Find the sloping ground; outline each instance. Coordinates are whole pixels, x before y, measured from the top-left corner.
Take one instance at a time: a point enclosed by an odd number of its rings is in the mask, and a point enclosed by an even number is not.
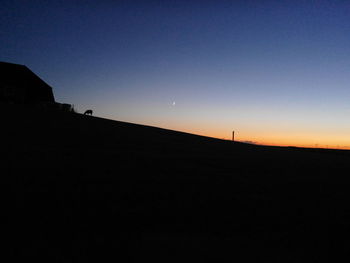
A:
[[[3,144],[1,148],[5,199],[4,213],[9,221],[7,227],[10,233],[4,237],[16,262],[20,258],[31,259],[40,262],[201,262],[337,262],[343,257],[348,257],[350,208],[349,180],[350,156],[349,151],[323,150],[256,146],[219,140],[151,127],[114,121],[77,114],[41,111],[11,106],[1,106]]]

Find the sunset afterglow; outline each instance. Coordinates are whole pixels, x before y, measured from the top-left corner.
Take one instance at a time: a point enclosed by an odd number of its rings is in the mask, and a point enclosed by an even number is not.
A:
[[[350,5],[345,1],[198,1],[87,1],[82,4],[68,1],[59,3],[49,1],[37,6],[31,1],[5,1],[1,9],[0,60],[27,65],[52,87],[57,101],[74,104],[79,113],[91,107],[96,116],[117,120],[148,125],[230,140],[232,131],[236,131],[236,140],[258,144],[350,149]]]

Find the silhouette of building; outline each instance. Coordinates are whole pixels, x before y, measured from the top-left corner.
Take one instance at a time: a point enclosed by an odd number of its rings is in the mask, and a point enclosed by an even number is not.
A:
[[[23,65],[15,64],[4,62],[0,62],[0,102],[20,104],[56,104],[53,93],[52,88],[35,74],[27,67]]]

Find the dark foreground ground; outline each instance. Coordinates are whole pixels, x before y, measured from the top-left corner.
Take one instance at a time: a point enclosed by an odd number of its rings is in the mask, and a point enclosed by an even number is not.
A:
[[[1,171],[3,199],[2,213],[7,221],[3,237],[6,243],[6,251],[11,254],[14,262],[96,262],[348,262],[350,245],[350,181],[349,176],[350,152],[346,151],[271,147],[255,146],[218,140],[166,130],[91,117],[78,114],[47,112],[2,106],[1,129]]]

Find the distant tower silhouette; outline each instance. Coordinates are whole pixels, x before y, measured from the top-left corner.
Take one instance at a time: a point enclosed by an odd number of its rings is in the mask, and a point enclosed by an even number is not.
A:
[[[234,143],[235,139],[234,135],[235,135],[233,130],[232,135],[232,140]]]

